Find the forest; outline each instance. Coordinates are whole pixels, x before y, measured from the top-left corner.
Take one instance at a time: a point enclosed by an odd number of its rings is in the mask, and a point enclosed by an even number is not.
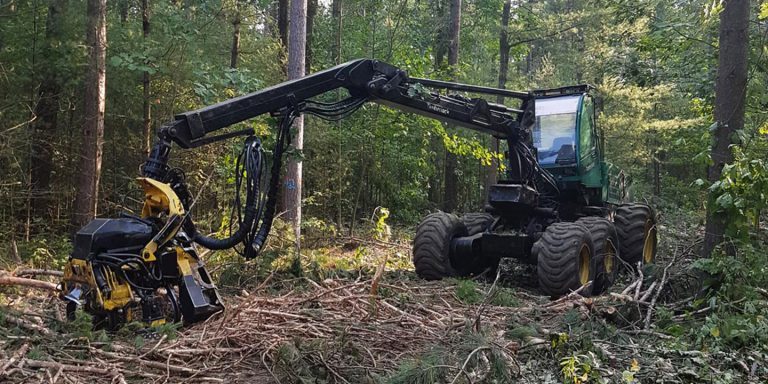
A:
[[[0,383],[228,382],[271,383],[768,383],[768,2],[747,0],[0,0]],[[414,239],[432,216],[455,219],[469,213],[486,212],[493,187],[510,172],[506,164],[514,150],[503,139],[401,109],[367,101],[344,119],[329,121],[307,112],[282,129],[290,118],[269,112],[233,125],[260,139],[264,189],[271,165],[280,172],[274,218],[257,218],[247,240],[266,226],[268,237],[253,259],[247,244],[220,249],[198,246],[195,252],[177,245],[178,260],[206,267],[226,309],[193,324],[186,313],[182,324],[174,292],[183,288],[163,285],[158,292],[170,298],[176,320],[150,327],[128,314],[120,329],[100,329],[90,307],[70,312],[62,279],[71,279],[75,234],[95,218],[137,217],[152,211],[137,178],[146,176],[146,163],[164,125],[186,113],[366,57],[405,70],[410,77],[527,92],[589,83],[605,159],[631,179],[631,201],[653,208],[654,256],[636,266],[625,262],[601,294],[590,295],[592,280],[567,294],[545,295],[533,266],[502,257],[500,264],[427,282],[414,264],[419,239]],[[190,203],[184,201],[176,240],[193,248],[194,230],[221,242],[244,230],[249,212],[242,209],[253,171],[244,162],[248,146],[240,136],[187,150],[173,143],[169,173],[181,174]],[[492,105],[516,109],[511,97],[482,95]],[[333,89],[321,101],[338,103],[346,94]],[[621,208],[605,203],[609,227]],[[408,97],[423,97],[420,83],[408,89]],[[123,274],[135,272],[130,262],[117,263]],[[452,100],[465,101],[478,95],[468,91]]]

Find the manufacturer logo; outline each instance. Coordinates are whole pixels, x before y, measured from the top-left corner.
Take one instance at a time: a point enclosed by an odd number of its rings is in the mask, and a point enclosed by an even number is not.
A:
[[[448,109],[438,105],[429,103],[427,105],[430,110],[437,112],[441,114],[447,115],[451,112]]]

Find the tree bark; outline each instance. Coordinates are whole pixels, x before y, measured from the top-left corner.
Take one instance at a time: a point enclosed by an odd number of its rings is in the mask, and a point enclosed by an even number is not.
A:
[[[333,0],[331,5],[332,19],[335,25],[334,37],[332,49],[333,63],[338,66],[341,62],[341,43],[343,27],[343,7],[342,0]],[[343,198],[344,188],[337,188],[336,192],[337,196],[336,203],[336,222],[339,228],[342,228],[343,218],[343,211],[345,207],[343,203]],[[343,144],[341,140],[338,140],[338,145],[336,153],[336,157],[337,171],[339,179],[339,185],[342,185],[343,180],[341,164],[343,163]],[[342,125],[341,121],[337,121],[334,126],[342,133]],[[342,100],[341,90],[336,91],[336,100]]]
[[[502,89],[506,88],[507,79],[509,67],[509,55],[510,47],[508,34],[512,0],[506,0],[503,6],[501,21],[501,25],[499,37],[499,61],[498,88]],[[485,184],[485,192],[487,197],[490,186],[496,183],[498,179],[498,161],[494,158],[492,161],[491,166],[486,175]],[[499,152],[499,140],[492,136],[489,150],[495,154]],[[497,96],[497,103],[504,104],[504,96]]]
[[[452,80],[456,80],[457,76],[459,52],[461,10],[462,0],[451,0],[450,9],[450,14],[448,54],[448,63],[450,67],[450,76]],[[446,150],[444,171],[445,186],[443,204],[443,211],[447,212],[451,212],[455,210],[457,205],[458,185],[458,178],[456,173],[458,165],[458,161],[456,155]]]
[[[318,4],[318,0],[308,0],[307,5],[306,31],[305,64],[305,74],[311,73],[311,66],[313,59],[312,42],[313,40],[314,24],[315,17],[317,13]]]
[[[0,274],[0,286],[23,286],[33,288],[55,291],[57,290],[57,284],[45,281],[20,277],[11,276],[6,274]]]
[[[342,0],[333,0],[332,5],[332,17],[335,22],[335,30],[333,48],[332,52],[333,56],[333,62],[337,65],[341,63],[341,41],[343,22],[343,9]]]
[[[145,157],[149,156],[152,144],[151,111],[151,81],[149,71],[144,71],[142,75],[143,99],[143,113],[144,155]],[[142,23],[143,39],[146,45],[149,38],[150,30],[150,13],[148,0],[141,0],[142,14]]]
[[[461,10],[462,4],[462,0],[451,0],[450,9],[449,41],[448,52],[448,63],[453,73],[452,77],[455,78],[456,67],[458,63],[459,54]]]
[[[733,155],[730,149],[734,133],[743,128],[744,124],[745,103],[748,65],[749,12],[750,2],[746,0],[726,0],[724,8],[720,16],[719,54],[718,73],[715,90],[715,118],[717,125],[714,134],[714,140],[711,150],[711,157],[713,162],[708,171],[708,181],[714,182],[720,179],[724,165],[733,161]],[[716,246],[723,241],[726,224],[725,217],[714,212],[716,208],[711,202],[707,207],[707,218],[704,242],[702,249],[702,257],[709,257]]]
[[[288,38],[289,16],[288,14],[290,2],[289,0],[278,0],[278,20],[277,18],[278,31],[281,42],[287,50],[288,44]]]
[[[233,27],[232,43],[231,50],[230,64],[230,68],[237,68],[238,60],[239,56],[240,38],[240,31],[241,19],[239,10],[237,10],[232,23]]]
[[[291,4],[288,52],[288,79],[295,79],[303,77],[305,73],[306,25],[307,17],[307,0],[293,0]],[[286,176],[284,180],[284,207],[287,211],[286,219],[292,223],[296,237],[296,246],[298,251],[300,244],[301,205],[302,187],[302,163],[300,158],[292,158],[289,162]],[[291,151],[299,151],[303,150],[303,116],[299,116],[294,123],[295,134],[291,146]]]
[[[105,96],[105,59],[107,38],[106,31],[106,0],[87,0],[87,25],[86,42],[89,52],[85,82],[83,138],[80,153],[80,161],[75,208],[71,221],[74,228],[80,227],[95,217],[97,209],[97,199],[101,169],[104,128]]]
[[[49,217],[48,212],[51,200],[48,195],[51,191],[50,184],[54,165],[53,158],[53,145],[58,123],[59,104],[61,89],[61,79],[53,59],[56,55],[54,45],[62,38],[62,18],[68,2],[67,0],[54,0],[49,3],[43,52],[45,59],[42,79],[38,94],[39,99],[34,109],[34,115],[35,119],[32,125],[33,136],[32,141],[31,166],[30,173],[32,208],[35,217]]]
[[[117,4],[120,21],[121,24],[123,24],[127,21],[129,9],[130,7],[129,0],[118,0],[118,6]]]
[[[448,40],[448,29],[445,25],[450,24],[445,22],[445,13],[444,0],[433,0],[432,3],[437,27],[435,32],[434,55],[434,61],[435,70],[440,70],[442,66],[447,52]]]

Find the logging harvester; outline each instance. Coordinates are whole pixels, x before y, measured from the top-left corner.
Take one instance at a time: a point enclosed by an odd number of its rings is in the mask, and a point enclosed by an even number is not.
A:
[[[560,296],[581,288],[581,295],[599,294],[613,282],[621,259],[631,264],[654,262],[656,247],[655,215],[650,206],[628,202],[629,178],[604,160],[604,138],[596,123],[594,90],[586,85],[522,92],[410,77],[405,71],[380,61],[360,59],[204,108],[176,115],[174,120],[162,126],[138,181],[146,194],[141,216],[124,215],[118,218],[96,218],[76,233],[73,251],[65,267],[61,288],[70,316],[80,306],[94,317],[95,326],[113,329],[133,320],[152,325],[183,320],[188,323],[200,321],[223,309],[222,301],[196,247],[217,250],[239,247],[245,258],[256,257],[265,244],[273,221],[283,155],[290,141],[290,128],[294,119],[303,113],[330,120],[341,120],[369,101],[490,134],[506,143],[506,171],[501,180],[489,188],[485,212],[458,216],[440,211],[427,216],[417,228],[413,244],[413,261],[417,275],[426,279],[471,275],[498,266],[501,259],[511,257],[536,266],[540,288],[547,295]],[[237,161],[235,202],[237,229],[225,238],[208,237],[196,229],[191,213],[194,204],[182,170],[168,166],[172,143],[186,150],[237,137],[246,137]],[[276,118],[275,144],[270,157],[252,128],[221,130],[266,113]],[[320,96],[339,89],[346,90],[346,98],[330,102]],[[466,95],[504,96],[509,106]]]

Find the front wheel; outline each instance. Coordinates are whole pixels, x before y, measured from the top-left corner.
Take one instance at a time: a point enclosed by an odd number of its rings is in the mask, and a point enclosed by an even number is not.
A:
[[[597,295],[601,294],[607,290],[614,282],[616,278],[619,264],[618,257],[618,236],[614,224],[605,218],[597,217],[586,217],[578,219],[577,223],[584,225],[590,233],[594,244],[594,261],[593,265],[596,272],[592,294]]]
[[[537,271],[540,288],[544,293],[554,297],[562,296],[580,288],[595,279],[595,271],[593,265],[594,245],[588,230],[581,224],[565,222],[549,225],[539,240],[535,243],[533,248],[537,256]],[[584,287],[579,293],[583,296],[591,296],[594,283]]]
[[[650,206],[643,204],[625,204],[618,207],[615,211],[615,224],[619,240],[619,253],[622,260],[635,267],[639,261],[644,265],[651,264],[655,261],[658,240],[655,216],[653,210]]]
[[[467,236],[467,228],[457,216],[443,212],[439,212],[428,215],[417,228],[413,245],[413,261],[416,273],[421,278],[428,280],[438,280],[443,278],[468,275],[455,269],[451,262],[451,240],[457,236]]]

